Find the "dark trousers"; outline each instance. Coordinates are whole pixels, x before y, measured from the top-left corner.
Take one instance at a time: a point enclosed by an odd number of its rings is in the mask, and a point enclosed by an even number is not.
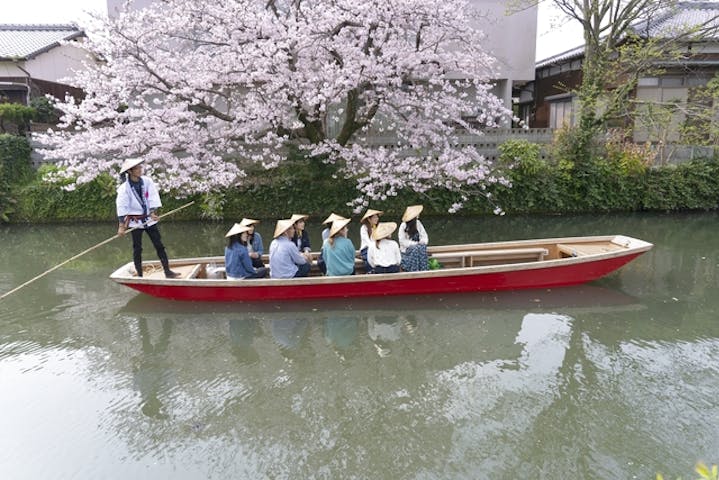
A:
[[[373,269],[369,263],[368,260],[368,246],[360,250],[360,255],[363,261],[365,270],[365,273],[374,273]]]
[[[307,277],[310,271],[311,267],[310,263],[308,261],[307,263],[300,265],[298,265],[298,270],[295,275],[294,277]]]
[[[375,266],[374,269],[374,273],[378,274],[391,273],[397,273],[401,270],[400,269],[399,265],[392,265],[387,267],[379,266]]]
[[[143,232],[146,232],[149,236],[156,250],[159,259],[165,272],[169,272],[169,263],[165,248],[161,240],[161,236],[157,224],[144,228],[139,228],[132,231],[133,255],[133,260],[138,276],[142,276],[142,240]]]
[[[267,274],[267,268],[265,267],[261,267],[256,269],[256,273],[251,274],[244,277],[242,278],[247,279],[259,279],[264,278]]]

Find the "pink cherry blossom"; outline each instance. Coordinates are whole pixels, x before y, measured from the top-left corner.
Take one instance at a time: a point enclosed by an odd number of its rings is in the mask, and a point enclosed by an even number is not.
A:
[[[143,157],[161,189],[187,193],[207,193],[222,187],[243,186],[245,167],[255,162],[271,170],[286,160],[290,146],[337,166],[339,174],[356,181],[358,193],[353,206],[394,196],[404,188],[422,192],[437,186],[454,191],[484,191],[488,185],[505,180],[492,174],[492,165],[472,146],[462,145],[462,136],[500,125],[512,115],[490,91],[494,60],[482,48],[482,34],[471,26],[474,13],[464,0],[205,0],[163,0],[146,9],[126,12],[111,20],[99,20],[88,28],[87,50],[94,60],[70,82],[88,93],[81,102],[66,97],[55,104],[63,113],[60,129],[41,136],[50,156],[63,159],[61,172],[55,178],[72,179],[70,188],[89,181],[103,172],[115,172],[127,156]],[[461,202],[451,206],[452,212],[461,208]]]

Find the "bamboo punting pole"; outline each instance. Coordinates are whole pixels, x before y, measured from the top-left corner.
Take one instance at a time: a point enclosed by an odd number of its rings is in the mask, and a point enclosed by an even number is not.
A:
[[[55,266],[36,276],[15,288],[1,295],[0,296],[0,300],[1,300],[13,293],[28,285],[74,260],[110,242],[115,239],[121,236],[117,234],[93,246],[70,258]],[[161,215],[158,218],[166,217],[195,203],[194,200],[182,206]],[[127,230],[126,233],[130,232],[136,229],[136,226]]]

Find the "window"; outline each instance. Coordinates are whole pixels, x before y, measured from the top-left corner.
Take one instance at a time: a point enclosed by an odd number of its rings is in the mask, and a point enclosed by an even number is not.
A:
[[[549,128],[560,128],[564,125],[572,125],[573,119],[572,98],[566,98],[560,100],[552,101],[550,104],[550,109]]]

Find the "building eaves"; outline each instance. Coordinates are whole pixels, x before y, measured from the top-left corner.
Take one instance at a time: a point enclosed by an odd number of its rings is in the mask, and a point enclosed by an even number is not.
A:
[[[0,24],[0,60],[29,60],[60,45],[61,42],[84,36],[84,32],[74,25],[28,25]]]

